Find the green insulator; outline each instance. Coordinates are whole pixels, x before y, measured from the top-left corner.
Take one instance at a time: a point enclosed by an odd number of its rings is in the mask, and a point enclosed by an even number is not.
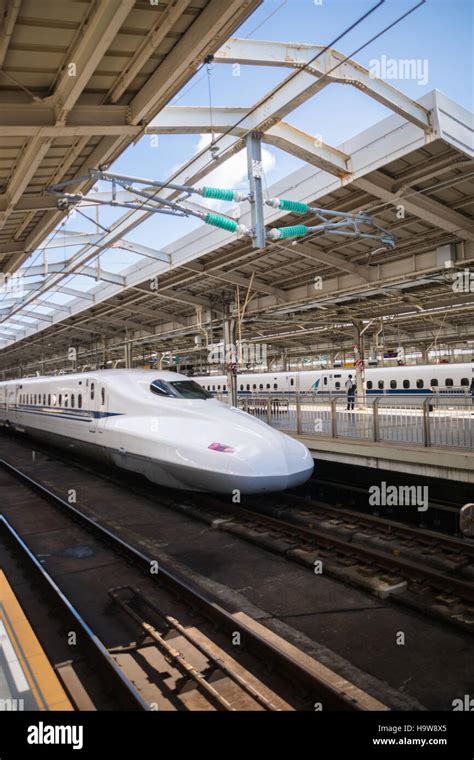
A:
[[[226,189],[210,187],[202,187],[202,195],[204,198],[208,198],[226,201],[234,201],[234,191],[230,189]]]
[[[295,213],[302,214],[308,213],[311,209],[307,204],[300,202],[290,200],[286,199],[280,199],[279,204],[279,209],[290,211]]]
[[[283,238],[294,237],[299,236],[306,235],[308,231],[308,227],[305,225],[294,225],[296,226],[291,226],[283,228],[278,228],[280,235],[280,239]]]
[[[238,223],[235,221],[219,215],[211,213],[208,213],[204,219],[205,223],[224,229],[230,232],[236,232],[238,228]]]

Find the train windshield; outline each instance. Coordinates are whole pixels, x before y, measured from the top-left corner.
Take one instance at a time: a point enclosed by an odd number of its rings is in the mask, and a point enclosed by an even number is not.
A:
[[[150,386],[150,390],[157,395],[163,396],[193,399],[204,399],[213,398],[211,394],[196,382],[192,380],[187,380],[167,382],[160,380],[154,380]]]

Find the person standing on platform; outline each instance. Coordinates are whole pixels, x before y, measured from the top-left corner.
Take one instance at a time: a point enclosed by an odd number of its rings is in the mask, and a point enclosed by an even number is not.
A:
[[[347,395],[347,410],[353,411],[354,409],[355,398],[356,384],[353,382],[352,375],[350,374],[345,384],[345,387]]]

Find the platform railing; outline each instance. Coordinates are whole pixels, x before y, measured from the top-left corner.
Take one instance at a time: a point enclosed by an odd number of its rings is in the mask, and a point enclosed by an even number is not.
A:
[[[469,394],[435,394],[428,396],[413,395],[393,396],[370,396],[356,397],[353,410],[343,395],[321,395],[300,393],[271,395],[258,394],[239,398],[239,406],[247,412],[263,419],[269,424],[283,431],[302,435],[352,439],[371,442],[388,442],[418,445],[426,447],[451,447],[474,450],[474,402]]]

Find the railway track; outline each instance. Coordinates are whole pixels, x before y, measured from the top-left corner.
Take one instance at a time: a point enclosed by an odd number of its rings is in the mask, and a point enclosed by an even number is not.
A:
[[[1,484],[3,499],[15,503],[14,525],[2,519],[2,536],[21,563],[22,572],[37,576],[50,605],[60,610],[60,624],[66,630],[79,633],[71,664],[91,656],[103,689],[118,710],[131,703],[138,709],[180,710],[310,710],[319,702],[325,709],[350,710],[384,709],[384,705],[282,639],[243,613],[231,613],[206,594],[170,572],[154,558],[128,542],[82,510],[9,463],[1,460]],[[82,704],[67,679],[63,678],[64,685],[77,708]],[[87,687],[81,682],[78,690],[84,697]]]
[[[193,495],[192,502],[185,511],[214,524],[218,528],[238,535],[269,550],[284,555],[288,558],[368,591],[383,598],[390,596],[392,600],[474,633],[474,543],[374,517],[357,514],[284,493],[279,497],[245,497],[245,507],[210,496]]]

